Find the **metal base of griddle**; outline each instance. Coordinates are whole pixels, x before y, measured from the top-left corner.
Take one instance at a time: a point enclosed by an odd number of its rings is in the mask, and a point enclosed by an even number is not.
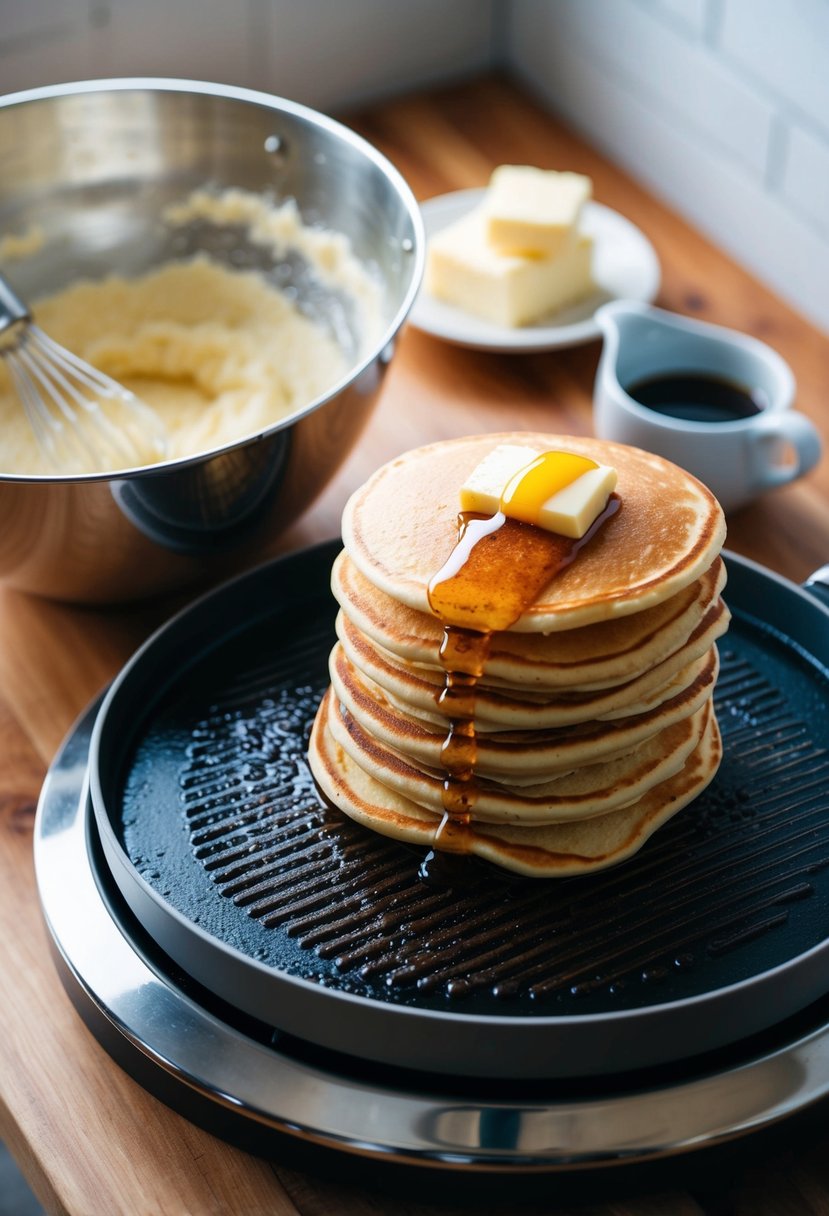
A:
[[[626,1171],[692,1162],[697,1177],[702,1155],[712,1158],[809,1117],[829,1092],[829,1005],[824,1001],[778,1028],[732,1049],[678,1065],[610,1079],[522,1082],[457,1081],[369,1064],[290,1040],[211,997],[157,950],[122,902],[101,860],[86,790],[88,744],[96,707],[92,707],[73,729],[51,767],[41,797],[36,827],[35,858],[40,896],[62,981],[83,1019],[110,1054],[148,1090],[196,1124],[255,1153],[341,1175],[356,1171],[363,1180],[407,1176],[445,1179],[450,1194],[453,1184],[513,1182],[529,1188],[556,1177],[556,1187],[585,1174],[617,1179]]]

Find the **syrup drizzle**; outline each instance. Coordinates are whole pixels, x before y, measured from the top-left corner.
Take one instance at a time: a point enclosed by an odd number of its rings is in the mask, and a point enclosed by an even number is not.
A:
[[[476,778],[477,744],[475,721],[476,687],[486,667],[493,633],[507,629],[523,615],[555,576],[568,566],[622,504],[615,492],[584,536],[578,539],[569,538],[508,517],[501,512],[489,517],[462,511],[458,517],[458,542],[446,562],[429,583],[428,596],[431,610],[444,626],[439,654],[444,673],[444,686],[435,699],[450,722],[441,751],[443,815],[420,875],[427,879],[436,853],[468,854],[471,841],[471,823],[478,790]]]

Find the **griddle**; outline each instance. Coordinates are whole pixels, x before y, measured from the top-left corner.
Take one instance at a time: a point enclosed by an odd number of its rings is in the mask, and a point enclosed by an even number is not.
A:
[[[304,759],[310,723],[325,685],[335,610],[327,582],[338,542],[262,566],[196,602],[150,638],[117,678],[95,720],[89,751],[89,813],[109,877],[150,939],[191,979],[234,1010],[306,1043],[353,1059],[459,1077],[516,1078],[605,1076],[701,1056],[780,1024],[829,992],[829,714],[829,611],[811,594],[734,555],[726,555],[733,626],[720,646],[722,670],[715,697],[726,751],[721,771],[707,791],[654,836],[634,859],[604,873],[552,882],[511,878],[477,861],[426,886],[418,876],[421,853],[360,829],[320,800]]]
[[[675,1188],[683,1178],[694,1188],[764,1151],[814,1135],[824,1126],[829,1082],[829,999],[825,998],[773,1029],[692,1061],[614,1076],[545,1081],[455,1078],[372,1064],[313,1046],[239,1012],[193,980],[160,950],[124,903],[104,858],[87,795],[88,744],[98,706],[93,704],[73,727],[51,766],[40,799],[35,828],[35,861],[38,886],[59,976],[81,1017],[105,1049],[139,1084],[187,1118],[228,1141],[271,1160],[413,1195],[490,1207],[501,1196],[512,1209],[531,1195],[578,1198],[660,1185]]]
[[[518,1082],[446,1077],[377,1065],[321,1049],[240,1013],[194,981],[159,949],[125,904],[104,860],[87,794],[88,744],[98,706],[94,704],[73,727],[51,766],[40,799],[35,828],[35,858],[38,886],[59,976],[81,1017],[105,1049],[139,1084],[187,1118],[228,1141],[277,1162],[424,1198],[488,1206],[502,1197],[510,1209],[530,1196],[579,1199],[657,1185],[675,1187],[685,1178],[693,1189],[761,1152],[817,1134],[825,1122],[825,1100],[829,1092],[829,999],[823,999],[780,1025],[726,1049],[672,1065],[610,1077]]]

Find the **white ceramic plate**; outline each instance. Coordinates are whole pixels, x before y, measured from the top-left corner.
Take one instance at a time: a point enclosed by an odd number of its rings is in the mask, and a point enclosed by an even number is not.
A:
[[[656,297],[660,281],[659,262],[652,245],[637,227],[618,213],[603,205],[591,201],[585,205],[581,226],[594,240],[593,272],[598,289],[593,295],[534,324],[517,328],[502,327],[475,317],[432,297],[422,286],[410,315],[410,322],[418,329],[455,344],[495,352],[527,352],[564,348],[589,342],[601,335],[594,314],[600,306],[610,300],[623,298],[650,302]],[[428,200],[421,207],[427,238],[462,216],[478,205],[484,194],[483,188],[455,192]]]

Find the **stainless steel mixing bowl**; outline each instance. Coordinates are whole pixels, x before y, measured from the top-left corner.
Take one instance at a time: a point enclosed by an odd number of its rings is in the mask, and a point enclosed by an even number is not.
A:
[[[417,204],[403,178],[376,149],[345,127],[305,107],[263,93],[207,83],[162,79],[122,79],[60,85],[0,97],[0,235],[37,233],[37,249],[3,268],[24,299],[50,294],[78,278],[99,278],[114,271],[128,276],[202,249],[232,265],[257,266],[294,294],[298,305],[334,333],[353,365],[345,381],[269,429],[194,458],[104,476],[24,477],[0,473],[0,579],[21,589],[68,600],[102,603],[144,597],[262,559],[275,547],[276,539],[322,489],[352,449],[375,403],[398,331],[414,299],[422,272],[424,242]],[[172,231],[163,219],[167,208],[203,186],[265,192],[277,201],[295,198],[304,221],[346,234],[356,255],[379,275],[385,294],[382,335],[359,355],[349,302],[324,288],[300,255],[277,256],[248,241],[243,232],[201,222]]]

